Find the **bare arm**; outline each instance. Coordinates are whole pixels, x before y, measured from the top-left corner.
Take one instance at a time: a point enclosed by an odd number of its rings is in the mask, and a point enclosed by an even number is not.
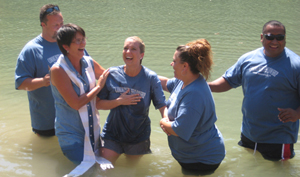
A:
[[[51,75],[47,74],[43,77],[37,78],[28,78],[24,80],[18,88],[20,90],[32,91],[42,87],[46,87],[50,85],[50,76]]]
[[[163,90],[169,92],[168,88],[167,87],[167,83],[169,79],[166,77],[162,76],[158,76],[158,77],[161,82],[161,83]]]
[[[57,88],[59,92],[70,107],[76,110],[80,109],[83,106],[92,100],[99,92],[104,85],[107,77],[109,73],[107,70],[103,73],[99,79],[97,84],[92,90],[87,93],[78,96],[72,86],[71,81],[67,74],[66,73],[62,68],[58,67],[52,67],[51,70],[51,81],[53,85]]]
[[[98,99],[96,105],[97,109],[109,110],[121,105],[136,105],[141,100],[141,96],[139,94],[135,94],[129,95],[128,94],[130,90],[128,89],[127,91],[121,94],[118,98],[114,100],[110,100]]]
[[[95,77],[98,78],[100,77],[105,70],[101,65],[94,60],[93,59],[95,73]]]
[[[211,82],[208,82],[208,84],[212,92],[224,92],[230,90],[232,88],[226,80],[222,77],[219,78]]]
[[[172,122],[174,121],[169,121],[169,118],[167,117],[160,120],[160,125],[163,131],[169,136],[171,135],[178,136],[174,131],[172,128]]]
[[[159,109],[159,110],[161,114],[162,118],[168,117],[167,114],[167,108],[168,107],[164,106],[160,108]]]

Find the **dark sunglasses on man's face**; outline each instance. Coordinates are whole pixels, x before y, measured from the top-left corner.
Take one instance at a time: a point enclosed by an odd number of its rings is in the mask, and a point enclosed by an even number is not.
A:
[[[54,10],[59,11],[60,11],[58,6],[56,6],[46,9],[46,13],[48,14],[54,11]]]
[[[264,37],[268,40],[272,40],[277,39],[275,40],[280,41],[284,40],[285,36],[286,35],[281,34],[277,35],[269,34],[264,34]]]

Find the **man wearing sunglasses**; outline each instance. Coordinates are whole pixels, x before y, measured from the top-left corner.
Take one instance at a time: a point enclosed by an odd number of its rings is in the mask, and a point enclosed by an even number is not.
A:
[[[286,34],[285,27],[281,22],[273,20],[266,23],[263,27],[261,37],[262,47],[242,55],[236,63],[226,71],[224,75],[214,81],[208,84],[213,92],[223,92],[242,85],[244,96],[242,108],[243,118],[241,132],[241,139],[238,144],[241,146],[259,151],[265,159],[272,160],[286,160],[294,157],[294,153],[293,144],[297,142],[299,126],[300,110],[300,57],[289,49],[285,47],[286,41]]]
[[[56,42],[56,35],[57,31],[63,24],[63,17],[58,6],[51,4],[46,4],[40,10],[40,24],[42,28],[42,33],[25,45],[18,57],[15,72],[15,88],[19,90],[26,90],[28,95],[29,105],[33,132],[43,136],[51,136],[55,135],[54,125],[55,115],[54,100],[51,93],[49,71],[50,67],[55,63],[61,52]]]

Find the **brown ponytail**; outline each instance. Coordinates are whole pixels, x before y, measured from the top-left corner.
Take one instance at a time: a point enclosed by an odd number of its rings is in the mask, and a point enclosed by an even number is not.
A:
[[[198,39],[198,40],[187,43],[186,46],[182,45],[178,47],[177,48],[176,50],[180,52],[179,58],[180,58],[182,62],[187,62],[189,65],[192,73],[194,74],[201,73],[203,77],[207,80],[210,76],[210,75],[212,68],[213,63],[211,47],[209,43],[206,39]]]

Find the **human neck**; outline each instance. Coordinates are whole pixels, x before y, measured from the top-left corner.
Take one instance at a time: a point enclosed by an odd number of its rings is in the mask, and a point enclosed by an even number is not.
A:
[[[190,84],[194,81],[199,77],[199,74],[189,74],[191,75],[187,75],[183,80],[182,79],[183,83],[182,89],[189,85]]]
[[[137,67],[130,67],[126,65],[124,67],[124,71],[128,76],[133,77],[137,76],[141,70],[142,68],[142,66],[140,65]]]
[[[54,40],[53,38],[42,33],[41,32],[41,37],[47,41],[50,42],[57,42],[55,38]]]
[[[77,72],[81,74],[81,61],[80,63],[81,58],[71,57],[73,56],[68,55],[67,56],[69,59],[71,63]]]

